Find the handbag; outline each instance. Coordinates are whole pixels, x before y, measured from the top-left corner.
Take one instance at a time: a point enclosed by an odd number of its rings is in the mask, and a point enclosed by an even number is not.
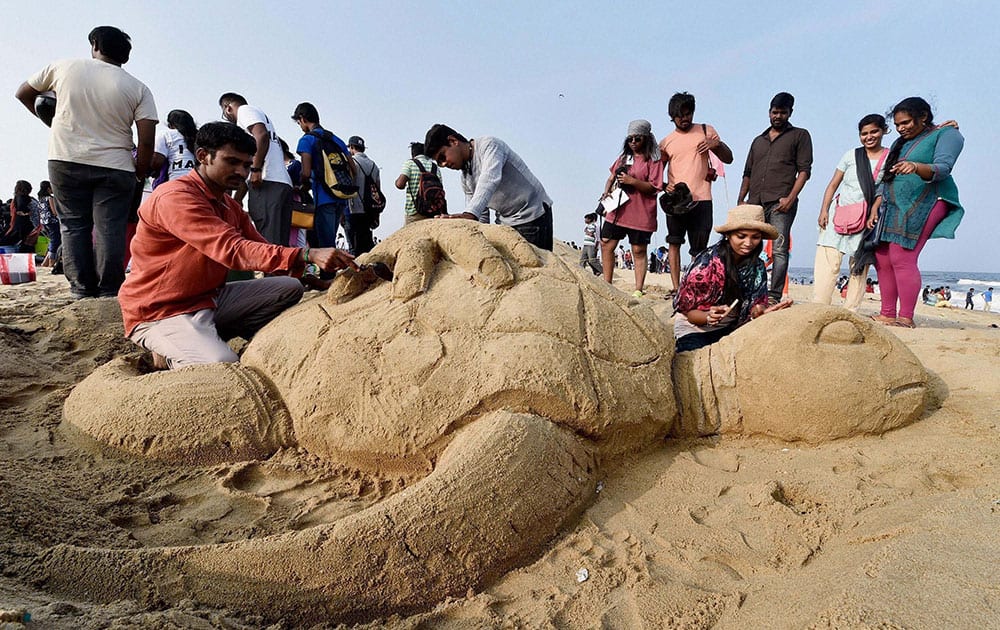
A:
[[[867,222],[869,204],[866,193],[866,199],[856,203],[843,206],[839,205],[839,194],[837,198],[833,222],[835,232],[844,235],[853,235],[863,231]],[[882,156],[872,172],[870,180],[873,187],[874,180],[885,159],[888,152],[883,150]],[[864,179],[868,180],[868,170],[864,168]],[[869,164],[866,153],[864,161]],[[862,147],[859,152],[865,152]],[[859,167],[859,176],[861,170]]]
[[[310,230],[314,228],[315,218],[315,205],[300,201],[293,201],[291,204],[292,210],[291,227],[301,229]]]
[[[620,208],[629,200],[629,196],[621,187],[616,184],[609,193],[608,196],[602,199],[596,211],[599,215],[604,216],[609,212],[617,211]]]
[[[842,235],[851,235],[859,233],[864,230],[867,221],[868,209],[867,202],[863,201],[842,206],[839,203],[839,194],[836,203],[833,223],[835,232]]]

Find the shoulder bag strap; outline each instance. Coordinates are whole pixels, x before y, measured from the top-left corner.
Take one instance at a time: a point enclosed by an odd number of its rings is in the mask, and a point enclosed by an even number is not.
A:
[[[873,182],[885,161],[889,152],[889,149],[884,149],[880,158],[874,169],[872,171],[872,176]]]
[[[412,160],[415,164],[420,172],[423,173],[427,172],[421,163],[419,159],[415,158],[412,158]]]

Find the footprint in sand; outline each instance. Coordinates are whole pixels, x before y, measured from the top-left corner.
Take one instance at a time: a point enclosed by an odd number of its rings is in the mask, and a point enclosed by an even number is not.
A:
[[[740,458],[738,454],[728,452],[715,448],[697,449],[691,453],[695,462],[703,466],[713,469],[728,472],[738,472],[740,465]]]

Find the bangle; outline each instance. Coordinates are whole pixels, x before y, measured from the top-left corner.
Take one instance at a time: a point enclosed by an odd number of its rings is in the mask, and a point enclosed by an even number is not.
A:
[[[303,252],[304,256],[304,262],[307,263],[309,262],[309,256],[310,248],[308,245],[304,248]]]

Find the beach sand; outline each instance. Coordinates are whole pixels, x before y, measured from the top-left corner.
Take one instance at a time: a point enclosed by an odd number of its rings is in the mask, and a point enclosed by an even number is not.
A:
[[[878,437],[859,437],[813,446],[756,438],[717,438],[659,443],[608,468],[591,505],[537,560],[462,598],[450,599],[421,614],[377,620],[370,627],[419,628],[543,627],[572,628],[927,628],[998,627],[1000,567],[991,554],[1000,547],[1000,331],[996,314],[920,307],[915,330],[892,329],[930,370],[936,402],[917,423]],[[187,603],[160,610],[139,602],[98,603],[44,592],[36,584],[39,553],[58,542],[107,548],[214,543],[301,529],[357,511],[397,490],[398,479],[367,479],[338,469],[304,467],[280,453],[268,460],[191,469],[132,459],[82,445],[60,425],[63,402],[74,385],[111,357],[139,353],[121,334],[120,315],[115,300],[70,301],[65,279],[42,270],[37,283],[0,288],[0,609],[25,608],[43,628],[255,628],[262,619]],[[662,297],[669,275],[650,275],[646,299],[665,320],[670,306]],[[617,271],[616,285],[631,293],[632,272]],[[845,375],[815,373],[816,380],[834,388]],[[812,287],[792,286],[792,298],[807,301]],[[861,315],[875,312],[879,303],[866,296]]]

